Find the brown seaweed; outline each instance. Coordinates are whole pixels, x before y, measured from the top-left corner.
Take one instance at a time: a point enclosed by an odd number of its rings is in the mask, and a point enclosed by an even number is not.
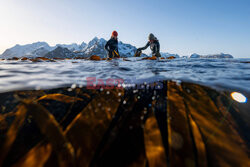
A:
[[[230,99],[230,92],[220,92],[199,85],[187,83],[178,84],[174,82],[164,81],[162,90],[152,88],[139,90],[131,89],[89,90],[82,88],[75,88],[70,91],[66,88],[42,91],[17,91],[2,95],[12,101],[15,109],[7,107],[3,102],[0,117],[0,166],[99,166],[216,166],[249,166],[249,139],[247,133],[249,129],[249,115],[247,111],[249,104],[245,104],[241,107]],[[28,128],[35,128],[38,136],[35,142]],[[34,144],[29,146],[23,145],[21,141],[17,142],[22,137]]]

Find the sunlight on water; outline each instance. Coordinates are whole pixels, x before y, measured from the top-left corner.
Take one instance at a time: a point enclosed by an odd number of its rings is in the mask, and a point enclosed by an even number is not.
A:
[[[233,92],[232,94],[231,92],[231,96],[233,99],[234,100],[240,103],[246,103],[247,102],[247,98],[242,94],[237,92]]]

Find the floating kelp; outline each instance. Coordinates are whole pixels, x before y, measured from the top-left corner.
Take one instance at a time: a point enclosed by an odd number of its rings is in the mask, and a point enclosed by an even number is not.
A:
[[[100,56],[99,56],[94,55],[89,58],[91,60],[100,61],[101,60]]]
[[[172,56],[168,57],[166,58],[168,59],[176,59],[176,57]]]
[[[51,58],[41,57],[31,58],[23,57],[21,58],[15,57],[7,59],[7,60],[16,61],[20,61],[18,60],[25,61],[38,62],[42,62],[46,61],[49,62],[53,62],[63,60],[88,60],[95,61],[108,60],[108,61],[113,59],[111,58],[100,58],[102,57],[95,55],[93,55],[89,57],[82,57],[66,58]],[[152,56],[154,57],[145,57],[140,60],[158,60],[156,56]],[[166,58],[162,57],[158,59],[164,60],[162,59],[175,59],[175,57],[171,56],[171,57]],[[126,58],[121,59],[124,61],[132,61]],[[2,59],[0,60],[4,60],[6,59]],[[72,63],[76,63],[78,62],[74,62]],[[115,58],[118,59],[120,58]]]
[[[89,90],[85,88],[67,88],[33,91],[19,91],[0,94],[1,103],[0,124],[0,166],[6,166],[112,166],[230,166],[249,166],[249,112],[249,103],[239,104],[231,99],[230,92],[221,92],[195,84],[187,83],[179,83],[167,81],[161,81],[162,88],[155,88],[151,86],[140,89],[129,88]]]
[[[147,57],[141,59],[143,60],[157,60],[157,57],[155,56],[151,56],[153,57]]]

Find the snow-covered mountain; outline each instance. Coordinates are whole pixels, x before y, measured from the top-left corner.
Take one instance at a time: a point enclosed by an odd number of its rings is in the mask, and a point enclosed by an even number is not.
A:
[[[190,58],[233,58],[233,56],[229,54],[223,54],[225,53],[218,54],[204,55],[200,55],[195,53],[191,55]]]
[[[79,45],[75,43],[71,44],[56,44],[58,45],[52,47],[47,44],[46,42],[37,42],[32,44],[24,45],[17,45],[11,48],[6,50],[1,56],[0,58],[24,57],[46,57],[51,58],[55,57],[60,58],[70,58],[70,56],[74,57],[75,56],[88,57],[93,55],[97,55],[101,57],[106,57],[107,54],[104,48],[105,45],[107,41],[105,39],[96,37],[93,39],[87,44],[83,42],[83,43]],[[129,57],[134,56],[135,50],[136,52],[136,47],[132,46],[132,45],[119,42],[119,51],[121,56],[124,57]]]
[[[53,50],[53,48],[49,46],[46,42],[38,42],[34,43],[25,45],[15,45],[15,46],[11,48],[6,50],[1,56],[1,58],[5,58],[20,57],[35,57],[42,56],[52,50]]]
[[[104,48],[105,45],[107,41],[105,39],[101,38],[100,39],[96,37],[90,41],[82,51],[82,55],[86,57],[93,56],[91,55],[96,55],[101,57],[105,57],[106,56],[106,52]]]
[[[137,48],[129,44],[126,44],[122,42],[119,42],[118,45],[120,56],[125,57],[133,57],[137,49]]]
[[[105,39],[101,38],[100,39],[96,37],[94,39],[90,41],[82,51],[82,52],[79,53],[85,57],[88,57],[92,55],[96,55],[102,57],[106,57],[107,53],[104,48],[107,41]],[[119,42],[118,46],[119,48],[119,52],[121,57],[130,57],[134,56],[135,50],[136,52],[136,47],[132,46],[133,45],[122,43],[124,42]]]
[[[49,58],[73,58],[77,55],[76,54],[67,48],[59,46],[57,48],[52,51],[51,51],[44,55],[44,57]]]
[[[84,57],[88,57],[94,55],[96,55],[102,57],[106,57],[107,54],[104,48],[105,45],[107,41],[105,39],[96,37],[93,39],[87,44],[83,42],[79,45],[75,43],[71,44],[58,44],[55,46],[50,46],[45,42],[38,42],[30,44],[24,45],[17,45],[13,47],[6,50],[0,57],[5,59],[15,57],[30,57],[35,58],[33,57],[64,58],[73,58],[77,56]],[[133,57],[136,51],[136,47],[129,44],[126,44],[120,41],[118,47],[119,45],[119,52],[121,57]],[[233,58],[233,56],[228,54],[224,54],[222,53],[220,54],[210,55],[206,55],[193,54],[189,57],[191,58]],[[166,58],[172,56],[177,58],[181,57],[177,54],[173,54],[167,53],[162,52],[161,55]],[[144,54],[140,55],[143,57],[147,57],[149,55]]]
[[[74,43],[72,44],[57,44],[56,47],[57,49],[59,47],[66,48],[71,51],[80,50],[81,50],[81,48],[78,44]]]

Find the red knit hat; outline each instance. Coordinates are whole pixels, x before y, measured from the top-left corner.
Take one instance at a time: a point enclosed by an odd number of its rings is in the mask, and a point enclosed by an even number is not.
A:
[[[113,31],[112,34],[112,36],[117,37],[118,35],[117,31]]]

